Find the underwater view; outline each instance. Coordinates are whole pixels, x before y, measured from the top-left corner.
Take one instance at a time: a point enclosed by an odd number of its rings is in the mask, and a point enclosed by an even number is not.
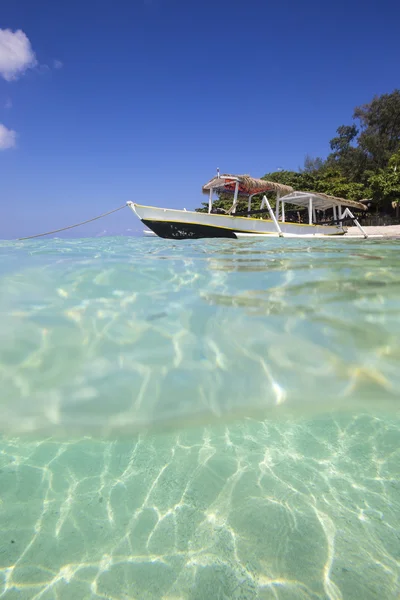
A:
[[[112,600],[270,600],[398,599],[400,595],[400,269],[399,240],[321,239],[215,240],[170,241],[154,238],[59,239],[0,243],[0,597],[9,600],[107,599]]]

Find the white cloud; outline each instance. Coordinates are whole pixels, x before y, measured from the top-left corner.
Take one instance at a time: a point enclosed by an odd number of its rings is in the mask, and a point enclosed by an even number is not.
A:
[[[9,129],[2,124],[0,124],[0,150],[3,150],[15,147],[16,145],[16,137],[17,135],[15,131]]]
[[[17,79],[21,75],[29,68],[34,67],[37,63],[35,55],[32,49],[30,41],[23,31],[19,30],[14,32],[9,29],[0,29],[0,74],[5,80],[10,81]]]
[[[53,63],[54,70],[55,69],[60,69],[64,66],[63,65],[62,61],[58,60],[54,60]]]

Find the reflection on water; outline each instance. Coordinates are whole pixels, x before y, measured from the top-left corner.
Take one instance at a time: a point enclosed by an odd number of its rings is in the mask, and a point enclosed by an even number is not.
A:
[[[400,271],[397,241],[262,240],[168,242],[156,239],[104,239],[98,240],[58,240],[0,244],[0,431],[0,595],[8,600],[87,598],[141,599],[394,599],[400,596],[400,428],[399,397]]]
[[[0,258],[0,312],[2,320],[2,343],[0,357],[3,399],[0,409],[0,430],[8,433],[39,432],[43,434],[101,434],[139,431],[149,427],[176,427],[246,416],[267,417],[274,409],[301,415],[329,410],[370,409],[371,405],[394,412],[398,407],[400,335],[400,272],[397,241],[276,240],[167,242],[159,239],[106,239],[98,240],[46,241],[18,244],[2,243]]]

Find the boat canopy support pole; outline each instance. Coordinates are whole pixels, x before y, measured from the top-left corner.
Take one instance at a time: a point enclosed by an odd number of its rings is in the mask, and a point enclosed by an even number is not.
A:
[[[312,225],[313,221],[313,205],[312,198],[310,195],[309,200],[309,206],[308,210],[309,214],[309,225]]]
[[[278,233],[279,237],[284,237],[283,233],[281,229],[274,213],[266,196],[264,194],[261,205],[261,209],[265,206],[267,207],[268,211]]]
[[[277,191],[276,196],[276,209],[275,214],[277,222],[279,220],[280,212],[280,195],[279,191]]]
[[[252,199],[254,195],[254,194],[250,195],[249,194],[248,203],[248,215],[250,214],[251,210],[252,203]]]
[[[233,202],[230,212],[232,214],[233,214],[237,211],[236,210],[238,199],[239,183],[238,179],[236,182],[234,195]]]
[[[213,199],[213,189],[211,186],[210,190],[209,197],[208,213],[210,214],[212,209]]]
[[[346,208],[344,212],[342,213],[341,218],[345,218],[343,217],[348,216],[353,220],[354,223],[358,228],[366,239],[368,238],[368,235],[367,234],[353,214],[349,209],[350,208]]]

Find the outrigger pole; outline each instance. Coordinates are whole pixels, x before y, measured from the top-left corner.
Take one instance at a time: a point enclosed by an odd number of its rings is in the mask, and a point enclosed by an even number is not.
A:
[[[350,208],[346,208],[340,216],[339,214],[339,220],[342,220],[344,217],[349,216],[352,220],[353,222],[363,234],[364,238],[368,238],[367,234],[353,214],[349,209]]]
[[[284,235],[281,229],[274,213],[271,207],[267,197],[264,194],[261,204],[261,209],[265,206],[267,207],[268,211],[276,229],[278,233],[279,237],[284,237]]]

